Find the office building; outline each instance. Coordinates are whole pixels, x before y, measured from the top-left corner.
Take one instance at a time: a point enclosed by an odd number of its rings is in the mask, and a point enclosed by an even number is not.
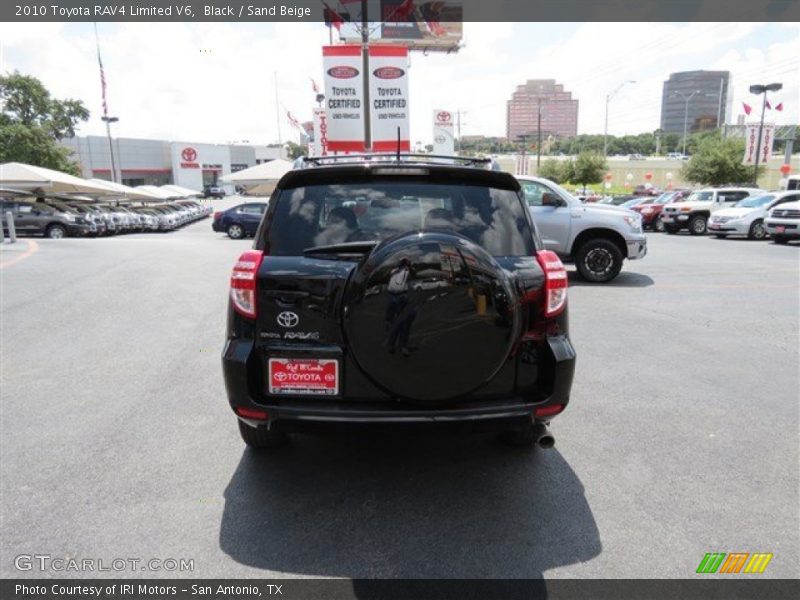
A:
[[[552,137],[572,137],[577,135],[578,111],[578,100],[572,98],[571,92],[565,91],[563,86],[552,79],[529,80],[524,84],[518,86],[507,103],[507,138],[511,141],[516,141],[522,137],[535,138],[539,129],[538,122],[538,114],[541,109],[541,134],[543,138]]]

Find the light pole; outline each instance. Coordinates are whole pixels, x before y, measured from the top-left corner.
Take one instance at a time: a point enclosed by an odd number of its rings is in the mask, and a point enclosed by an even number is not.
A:
[[[684,119],[684,124],[682,148],[682,155],[686,156],[686,147],[688,131],[688,108],[690,100],[696,95],[702,93],[702,90],[696,90],[692,92],[687,96],[682,92],[675,90],[670,95],[682,98],[685,102]],[[706,94],[704,96],[713,97],[713,94]]]
[[[755,95],[763,94],[762,108],[758,133],[757,139],[756,158],[754,168],[754,184],[757,185],[759,162],[761,151],[762,134],[764,122],[764,118],[767,100],[767,91],[775,92],[782,89],[782,83],[776,83],[778,82],[765,85],[751,85],[748,90]]]
[[[611,99],[621,90],[623,86],[629,83],[636,83],[636,80],[626,80],[617,86],[611,93],[606,96],[605,117],[605,121],[603,143],[603,157],[607,156],[607,144],[608,126],[609,104]]]
[[[113,123],[118,122],[119,119],[116,117],[104,116],[100,118],[106,123],[107,137],[110,155],[111,171],[111,182],[117,182],[116,166],[113,147],[110,125]]]

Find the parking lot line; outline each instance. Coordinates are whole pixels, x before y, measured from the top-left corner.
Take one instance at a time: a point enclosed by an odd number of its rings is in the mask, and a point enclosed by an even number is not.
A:
[[[6,261],[0,260],[0,269],[3,269],[27,258],[33,254],[37,251],[39,247],[36,241],[32,240],[24,240],[27,245],[27,249],[23,253],[13,257]]]

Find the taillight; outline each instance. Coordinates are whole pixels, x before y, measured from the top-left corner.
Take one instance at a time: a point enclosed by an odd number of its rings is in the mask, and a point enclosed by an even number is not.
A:
[[[534,416],[539,417],[552,416],[558,414],[564,410],[564,404],[554,404],[545,406],[534,408]]]
[[[256,318],[256,285],[257,273],[263,259],[263,252],[259,250],[250,250],[241,255],[233,268],[230,284],[230,294],[234,309],[243,316],[250,318]]]
[[[257,420],[268,420],[269,416],[267,412],[265,411],[250,409],[249,408],[237,407],[234,411],[240,416],[246,418]]]
[[[537,259],[545,275],[545,317],[552,317],[562,312],[566,304],[568,283],[566,269],[555,252],[547,250],[542,250],[537,253]]]

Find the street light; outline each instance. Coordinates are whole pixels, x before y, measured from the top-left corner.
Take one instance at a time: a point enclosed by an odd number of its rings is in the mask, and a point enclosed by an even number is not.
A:
[[[116,183],[116,167],[113,148],[111,133],[110,127],[111,123],[115,123],[119,121],[119,118],[105,115],[100,118],[106,123],[107,136],[109,148],[110,155],[111,169],[111,181]]]
[[[761,151],[761,147],[762,135],[767,98],[767,91],[776,92],[782,89],[782,83],[776,83],[778,82],[765,85],[756,84],[749,87],[750,92],[757,95],[763,94],[762,108],[758,133],[756,151],[756,158],[754,168],[754,184],[757,185],[759,162]]]
[[[611,93],[606,96],[605,119],[604,133],[603,142],[603,156],[605,157],[607,154],[607,146],[608,124],[609,104],[611,99],[621,90],[623,86],[629,83],[636,83],[636,80],[626,80],[617,86]]]
[[[680,97],[685,100],[684,125],[682,149],[682,155],[686,156],[686,147],[688,131],[687,132],[688,124],[688,108],[690,100],[696,95],[702,93],[702,90],[696,90],[687,96],[682,92],[675,90],[670,95]],[[705,96],[709,97],[713,97],[713,94],[706,93]]]

